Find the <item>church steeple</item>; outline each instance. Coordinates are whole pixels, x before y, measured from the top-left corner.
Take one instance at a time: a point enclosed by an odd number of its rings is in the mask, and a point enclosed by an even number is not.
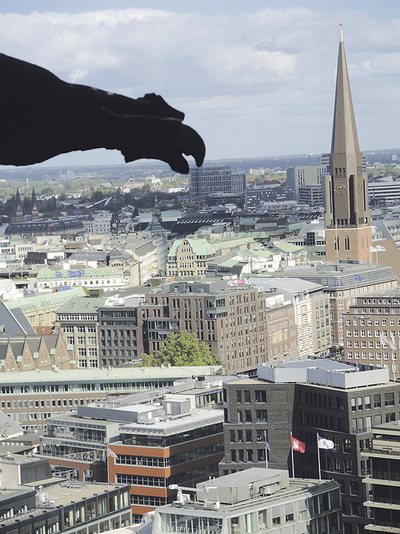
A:
[[[342,29],[341,26],[340,33],[338,61],[335,100],[334,119],[332,136],[331,153],[341,153],[352,154],[360,152],[354,111],[345,52]]]
[[[364,261],[369,261],[372,238],[370,223],[371,219],[368,201],[368,188],[367,175],[363,173],[362,156],[360,151],[348,71],[341,24],[340,33],[336,85],[334,115],[332,135],[331,152],[329,156],[330,170],[330,175],[325,182],[325,202],[326,256],[328,261],[336,261],[340,259],[358,259]]]

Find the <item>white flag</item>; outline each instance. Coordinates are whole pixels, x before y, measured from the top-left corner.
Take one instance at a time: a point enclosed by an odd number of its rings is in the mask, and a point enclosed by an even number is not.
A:
[[[377,252],[377,248],[371,246],[370,248],[370,252]]]
[[[382,246],[376,246],[376,250],[379,252],[386,251],[386,248]]]
[[[336,450],[335,447],[334,442],[331,440],[323,438],[322,437],[318,435],[318,446],[320,449],[331,450]]]

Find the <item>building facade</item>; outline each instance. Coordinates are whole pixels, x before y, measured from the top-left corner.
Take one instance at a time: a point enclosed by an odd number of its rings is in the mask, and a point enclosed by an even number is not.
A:
[[[178,531],[183,534],[199,533],[232,534],[251,533],[256,534],[266,532],[288,534],[315,532],[334,534],[342,532],[339,487],[332,481],[324,481],[289,479],[287,471],[252,468],[243,473],[232,474],[197,484],[195,492],[185,493],[181,490],[176,503],[158,508],[155,513],[152,533],[157,534],[165,534]]]
[[[388,368],[391,379],[396,379],[400,377],[400,370],[398,361],[400,357],[400,290],[394,289],[384,291],[372,292],[362,297],[357,297],[356,301],[343,316],[344,328],[344,359],[350,362],[359,362]]]
[[[83,368],[88,367],[99,367],[101,364],[99,357],[98,314],[98,308],[102,306],[106,300],[105,298],[93,298],[81,297],[72,299],[58,309],[56,313],[56,321],[64,334],[67,345],[71,347],[74,353],[74,358],[77,363],[77,367]]]
[[[265,317],[266,304],[257,288],[246,285],[227,288],[225,281],[214,282],[170,283],[147,295],[148,303],[139,307],[138,312],[141,316],[143,341],[147,342],[144,347],[146,353],[153,354],[157,352],[167,335],[184,330],[196,336],[209,345],[211,352],[221,359],[227,371],[231,373],[255,370],[258,363],[268,360]]]
[[[362,451],[370,446],[373,425],[396,420],[400,417],[399,395],[400,384],[389,380],[388,369],[364,369],[328,360],[311,360],[259,365],[257,378],[242,378],[224,382],[224,438],[225,458],[220,464],[220,474],[227,474],[254,466],[265,467],[265,437],[271,450],[268,460],[271,467],[292,469],[290,454],[291,433],[305,444],[305,454],[295,453],[294,464],[296,477],[319,478],[318,461],[317,434],[332,441],[336,451],[320,449],[321,478],[335,479],[340,485],[342,497],[344,529],[345,534],[358,534],[364,528],[366,516],[363,504],[366,499],[363,482],[367,467]]]
[[[370,443],[370,447],[365,449],[362,455],[365,460],[367,469],[364,480],[366,499],[364,506],[366,507],[367,523],[365,528],[366,532],[396,533],[399,529],[400,517],[399,495],[400,491],[400,429],[397,421],[373,426],[373,437]]]
[[[191,199],[204,199],[214,194],[230,194],[241,195],[245,193],[246,185],[246,178],[244,174],[231,174],[231,167],[202,167],[190,169],[190,176],[189,195]]]
[[[323,177],[328,171],[328,166],[320,164],[322,165],[295,166],[287,169],[287,186],[291,187],[294,192],[294,199],[300,201],[300,190],[305,187],[312,186],[320,191],[319,196],[321,196]]]

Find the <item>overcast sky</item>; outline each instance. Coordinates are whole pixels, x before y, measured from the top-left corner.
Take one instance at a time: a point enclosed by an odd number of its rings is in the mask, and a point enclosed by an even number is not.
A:
[[[205,140],[208,159],[240,158],[328,152],[330,147],[339,29],[339,21],[343,22],[343,30],[361,150],[400,148],[400,2],[391,0],[330,1],[312,0],[197,0],[111,0],[0,0],[0,52],[44,66],[66,81],[89,85],[135,97],[143,96],[147,92],[158,92],[172,105],[186,113],[185,122],[195,128]],[[46,165],[124,163],[120,153],[102,150],[53,158]]]

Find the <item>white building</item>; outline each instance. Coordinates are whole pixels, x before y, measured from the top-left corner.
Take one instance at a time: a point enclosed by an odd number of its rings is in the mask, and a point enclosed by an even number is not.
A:
[[[154,517],[153,534],[163,534],[172,533],[191,534],[195,532],[199,534],[240,534],[245,533],[304,534],[308,532],[324,532],[334,534],[342,532],[339,486],[337,482],[324,480],[290,479],[287,471],[274,469],[251,468],[246,470],[196,484],[196,488],[178,488],[178,497],[174,503],[156,509]]]

